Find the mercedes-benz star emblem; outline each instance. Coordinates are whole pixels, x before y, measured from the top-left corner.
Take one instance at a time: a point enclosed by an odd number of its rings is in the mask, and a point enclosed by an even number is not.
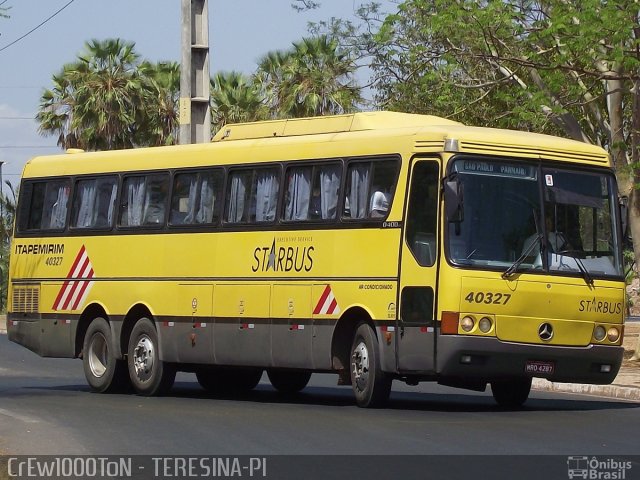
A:
[[[552,339],[554,333],[552,325],[548,323],[544,323],[539,326],[538,330],[538,334],[540,338],[544,341],[548,341]]]

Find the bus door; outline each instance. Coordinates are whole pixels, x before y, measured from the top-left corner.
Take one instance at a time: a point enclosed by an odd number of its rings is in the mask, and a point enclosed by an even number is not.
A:
[[[438,243],[438,205],[440,182],[440,165],[437,159],[418,159],[412,165],[404,227],[404,236],[401,249],[400,284],[400,300],[397,324],[397,344],[398,368],[400,372],[406,371],[429,373],[435,372],[435,328],[434,311],[437,271]]]

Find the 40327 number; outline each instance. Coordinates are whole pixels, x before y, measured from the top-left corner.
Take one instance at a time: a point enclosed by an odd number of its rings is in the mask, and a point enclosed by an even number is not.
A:
[[[506,305],[509,301],[512,295],[511,294],[507,294],[492,292],[470,292],[465,298],[466,301],[470,303],[489,304]]]

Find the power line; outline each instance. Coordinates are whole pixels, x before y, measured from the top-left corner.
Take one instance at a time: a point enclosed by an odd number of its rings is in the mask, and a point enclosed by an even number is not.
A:
[[[70,0],[70,1],[38,25],[17,39],[1,48],[0,47],[0,52],[5,50],[11,46],[17,43],[38,29],[49,21],[61,12],[76,0]]]
[[[13,116],[9,116],[3,117],[5,116],[0,116],[0,120],[35,120],[35,118],[33,117],[23,117]]]
[[[54,145],[45,146],[47,145],[0,145],[0,149],[36,149],[41,148],[45,149],[58,148],[60,148]]]

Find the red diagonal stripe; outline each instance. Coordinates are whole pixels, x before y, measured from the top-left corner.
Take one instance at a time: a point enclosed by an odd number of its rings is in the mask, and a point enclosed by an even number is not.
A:
[[[327,285],[321,296],[321,297],[315,308],[313,312],[313,314],[319,314],[325,302],[331,291],[330,285]]]
[[[75,281],[62,307],[62,310],[67,310],[76,290],[81,282]],[[85,261],[82,265],[80,272],[80,278],[84,278],[85,275],[83,273],[89,265],[90,261],[86,256]]]
[[[71,310],[76,310],[79,306],[81,300],[82,300],[84,293],[91,282],[90,281],[91,277],[92,278],[94,274],[94,272],[92,268],[86,278],[90,280],[79,282],[83,284],[82,285],[79,292],[75,302],[74,303],[71,308]]]
[[[71,278],[77,266],[85,251],[85,246],[83,245],[80,250],[76,257],[72,266],[66,278]]]
[[[74,272],[77,266],[85,251],[85,246],[83,245],[77,255],[66,278],[68,279],[72,278]],[[70,282],[69,281],[65,281],[58,294],[54,303],[53,309],[57,311],[60,307],[60,303],[65,292]]]
[[[53,306],[53,310],[58,310],[59,308],[59,303],[60,303],[63,296],[64,292],[69,284],[70,283],[69,281],[65,281],[58,294],[55,301]]]
[[[337,301],[334,297],[327,311],[327,314],[333,314],[337,306]]]

